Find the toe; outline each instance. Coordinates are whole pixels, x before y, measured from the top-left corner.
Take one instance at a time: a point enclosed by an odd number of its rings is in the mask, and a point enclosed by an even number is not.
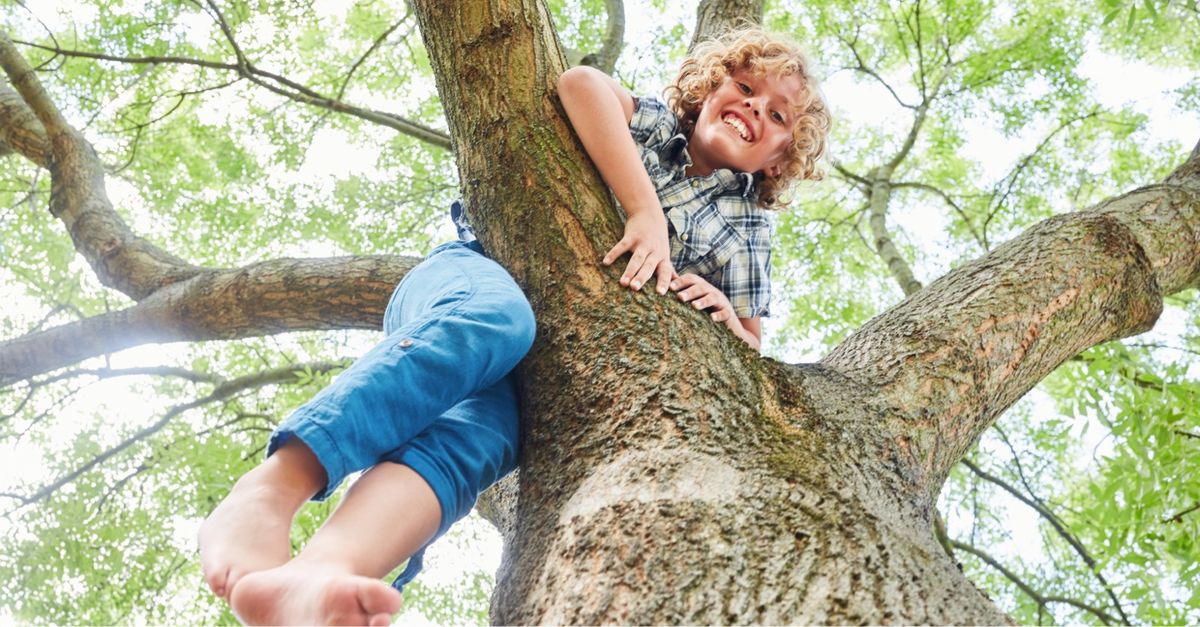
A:
[[[214,594],[221,598],[226,598],[228,575],[229,577],[229,570],[224,568],[218,568],[207,572],[205,575],[205,579],[208,585]]]
[[[390,622],[390,617],[401,609],[402,597],[399,591],[375,579],[359,589],[358,600],[366,615],[373,621],[379,616],[384,616],[387,622]]]

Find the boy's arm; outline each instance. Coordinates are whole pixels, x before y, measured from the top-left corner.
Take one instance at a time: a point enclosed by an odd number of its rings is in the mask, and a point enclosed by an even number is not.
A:
[[[657,292],[665,294],[674,271],[670,258],[667,222],[653,185],[642,164],[640,155],[629,131],[629,125],[634,109],[634,101],[630,94],[612,78],[593,68],[579,66],[562,73],[557,83],[559,96],[574,129],[603,178],[627,213],[624,237],[604,255],[603,264],[610,265],[625,252],[632,252],[631,259],[620,280],[621,284],[638,291],[655,273],[658,277]]]
[[[761,317],[740,318],[735,315],[733,307],[726,295],[718,288],[699,275],[692,273],[685,273],[671,283],[671,289],[675,291],[681,301],[689,303],[696,309],[709,311],[713,322],[722,323],[738,337],[756,350],[761,351]]]
[[[762,331],[761,326],[761,317],[754,317],[752,318],[740,318],[738,319],[744,329],[752,335],[761,344]]]

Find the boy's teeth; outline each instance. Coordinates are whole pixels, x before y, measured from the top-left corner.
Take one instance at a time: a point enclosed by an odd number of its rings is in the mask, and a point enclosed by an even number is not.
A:
[[[749,141],[749,132],[744,123],[740,119],[733,115],[727,115],[723,117],[723,122],[735,129],[739,134],[743,140]]]

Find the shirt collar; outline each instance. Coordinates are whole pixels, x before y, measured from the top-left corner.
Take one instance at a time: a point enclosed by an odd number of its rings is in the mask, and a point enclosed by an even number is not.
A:
[[[692,177],[702,180],[706,187],[711,186],[721,193],[733,192],[748,200],[753,200],[756,196],[756,181],[754,175],[746,172],[735,172],[729,169],[718,169],[705,176]],[[664,152],[669,158],[673,165],[681,172],[694,164],[687,149],[689,140],[681,133],[673,136],[664,145]]]

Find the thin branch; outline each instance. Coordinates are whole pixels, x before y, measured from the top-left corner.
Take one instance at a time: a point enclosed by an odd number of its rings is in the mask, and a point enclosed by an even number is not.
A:
[[[981,478],[1001,488],[1020,501],[1033,509],[1053,527],[1060,537],[1068,543],[1085,563],[1107,593],[1111,600],[1114,607],[1126,625],[1130,624],[1129,620],[1124,611],[1111,586],[1101,572],[1096,562],[1077,538],[1069,531],[1058,517],[1041,503],[1026,496],[1002,479],[983,470],[966,458],[960,462]]]
[[[1052,139],[1068,127],[1078,122],[1098,116],[1100,111],[1094,110],[1082,116],[1074,116],[1064,121],[1043,138],[1033,151],[1023,157],[1009,174],[1002,178],[992,192],[993,200],[999,191],[1000,185],[1007,181],[1007,185],[997,201],[992,203],[983,227],[986,232],[988,224],[1005,204],[1015,188],[1017,182],[1028,167],[1049,145]]]
[[[855,184],[853,186],[857,188],[869,197],[871,184],[871,180],[861,175],[856,174],[845,167],[840,160],[832,159],[829,161],[836,171],[846,180]]]
[[[592,55],[586,55],[582,63],[594,66],[608,74],[612,74],[617,60],[624,46],[625,20],[623,0],[606,0],[607,19],[606,34],[600,51]]]
[[[148,438],[164,428],[175,418],[192,409],[230,398],[252,389],[295,380],[297,374],[307,371],[324,372],[345,367],[345,362],[317,362],[295,365],[236,378],[216,386],[211,393],[198,399],[174,406],[170,409],[155,423],[138,431],[116,445],[97,455],[91,460],[56,480],[46,485],[27,497],[22,497],[22,506],[29,505],[47,497],[85,473],[100,465],[130,447]]]
[[[858,50],[855,42],[846,38],[840,33],[835,33],[835,37],[848,47],[854,58],[855,65],[844,68],[869,76],[874,79],[886,89],[900,106],[908,109],[915,110],[918,105],[913,105],[906,102],[902,99],[889,82],[884,79],[877,71],[867,67]]]
[[[1174,523],[1178,523],[1182,522],[1183,517],[1189,514],[1200,510],[1200,501],[1194,504],[1194,505],[1171,516],[1163,520],[1163,524]],[[1200,437],[1200,436],[1192,436],[1195,437]]]
[[[1070,605],[1078,609],[1091,613],[1106,624],[1122,623],[1128,625],[1127,621],[1122,621],[1100,609],[1076,599],[1059,596],[1041,595],[1012,571],[1000,564],[997,560],[981,550],[969,544],[954,540],[950,540],[950,544],[954,548],[971,554],[998,571],[1017,586],[1024,593],[1036,602],[1040,608],[1046,604],[1057,603]]]
[[[909,25],[910,32],[913,36],[914,44],[916,48],[918,61],[917,70],[917,74],[920,86],[920,90],[923,100],[927,100],[926,64],[923,46],[921,16],[921,4],[920,0],[916,0],[913,12],[908,16],[906,16],[905,23]]]
[[[308,87],[276,74],[264,71],[249,63],[245,66],[173,56],[150,56],[128,57],[57,48],[21,41],[15,41],[24,45],[53,52],[65,56],[133,64],[180,64],[232,71],[268,90],[297,102],[345,114],[387,127],[435,146],[451,151],[452,147],[448,134],[395,114],[357,107],[333,98],[326,97]],[[267,78],[289,88],[285,89],[267,82],[262,79]]]
[[[917,182],[894,182],[892,188],[907,188],[916,189],[932,193],[938,196],[960,217],[967,229],[984,250],[989,250],[990,246],[985,234],[977,231],[972,221],[963,208],[946,192],[933,185]]]
[[[344,77],[338,90],[333,99],[340,101],[343,97],[353,75],[366,60],[373,53],[403,24],[411,18],[411,6],[404,16],[397,21],[377,37],[372,44],[352,65]]]
[[[922,283],[915,278],[911,268],[894,243],[886,221],[886,215],[891,196],[890,183],[881,172],[882,168],[876,168],[872,173],[873,181],[869,201],[870,211],[869,224],[872,235],[873,248],[884,262],[906,296],[911,296],[922,289]]]

